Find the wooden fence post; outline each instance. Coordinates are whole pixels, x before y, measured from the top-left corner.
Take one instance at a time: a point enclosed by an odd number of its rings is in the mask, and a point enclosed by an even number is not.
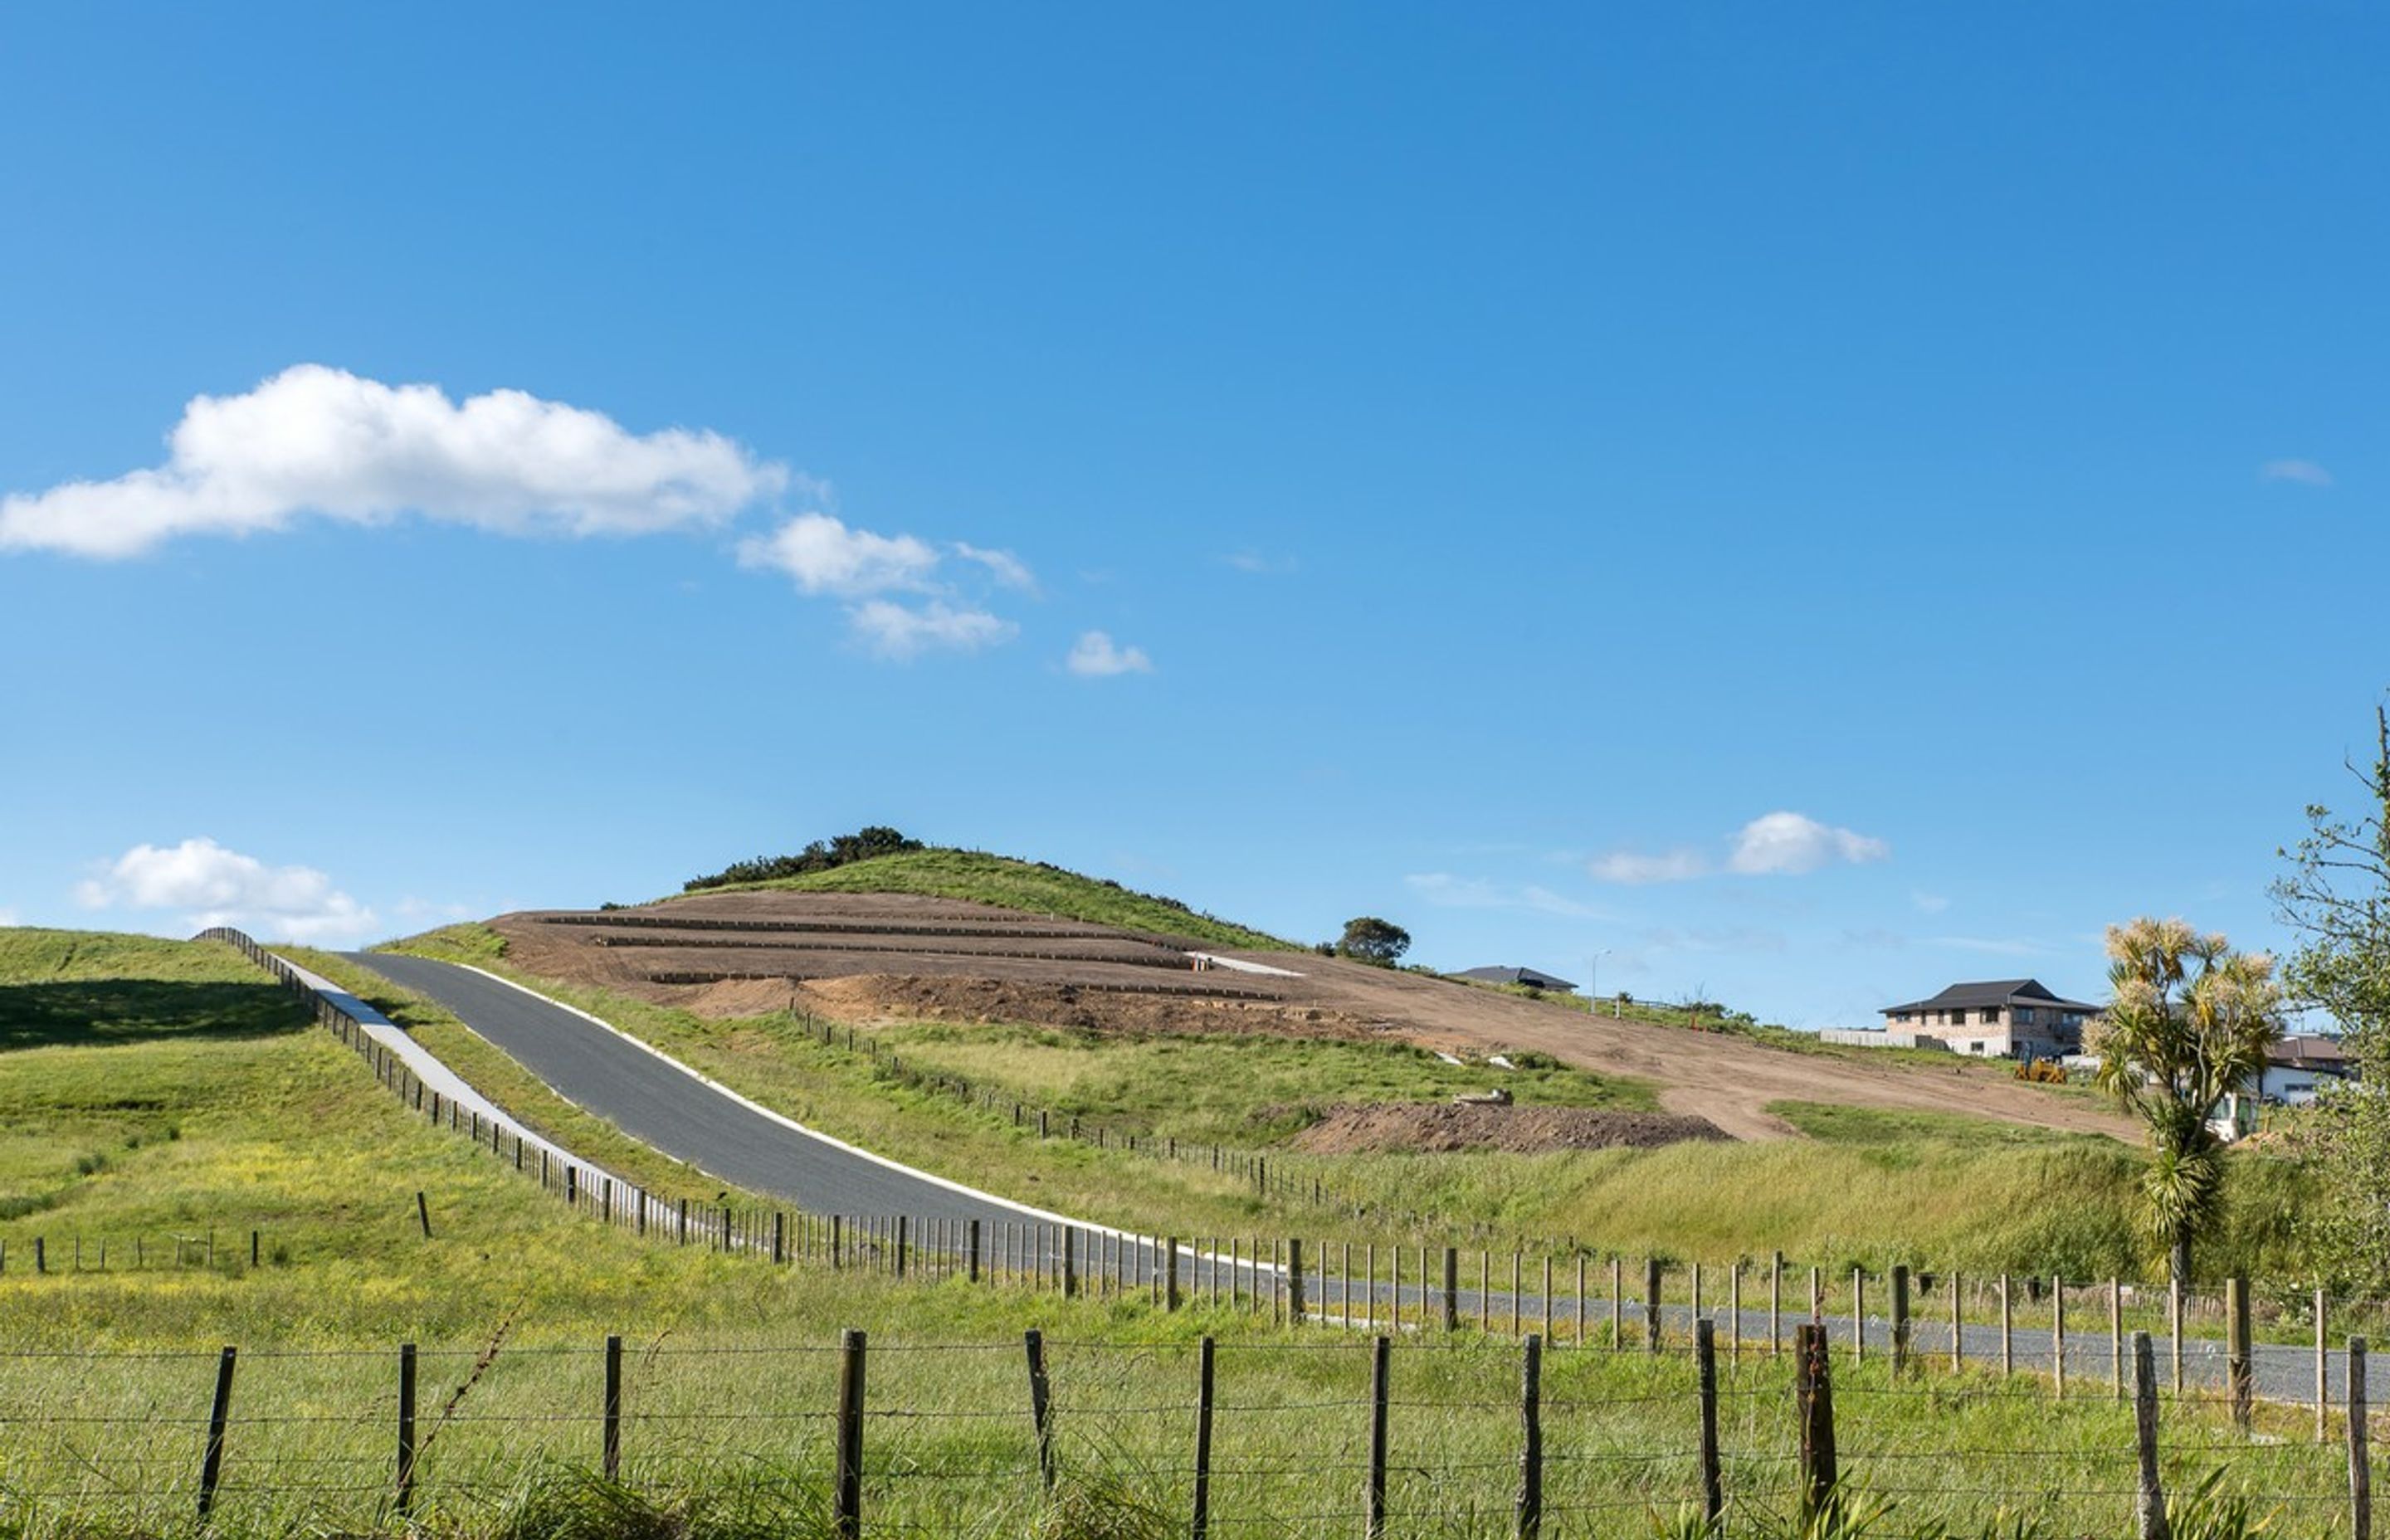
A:
[[[1303,1242],[1298,1237],[1287,1239],[1287,1266],[1286,1270],[1288,1312],[1291,1324],[1298,1327],[1304,1323],[1305,1297],[1303,1264]]]
[[[2171,1361],[2172,1391],[2178,1397],[2182,1392],[2184,1381],[2182,1336],[2183,1332],[2184,1304],[2182,1283],[2178,1277],[2170,1277],[2168,1286],[2169,1323],[2169,1349]]]
[[[2138,1464],[2137,1516],[2139,1540],[2167,1540],[2168,1525],[2160,1478],[2158,1448],[2158,1411],[2154,1359],[2151,1341],[2147,1332],[2135,1332],[2133,1341],[2134,1364],[2134,1392]]]
[[[1864,1303],[1864,1268],[1854,1266],[1852,1281],[1853,1319],[1853,1360],[1855,1364],[1864,1362],[1866,1339],[1866,1320]]]
[[[1611,1347],[1613,1352],[1624,1351],[1623,1325],[1623,1260],[1613,1254],[1611,1265]]]
[[[2327,1302],[2324,1290],[2318,1286],[2313,1294],[2315,1324],[2315,1422],[2317,1443],[2329,1442],[2328,1351],[2326,1332]]]
[[[2003,1273],[1999,1279],[1999,1309],[2000,1365],[2003,1377],[2011,1377],[2013,1372],[2013,1353],[2011,1280],[2010,1275]]]
[[[1662,1337],[1661,1317],[1662,1264],[1656,1257],[1647,1258],[1645,1283],[1645,1334],[1647,1354],[1660,1352]]]
[[[1386,1483],[1391,1338],[1381,1335],[1373,1340],[1371,1409],[1365,1508],[1365,1534],[1368,1540],[1383,1540],[1386,1527]]]
[[[2346,1350],[2346,1403],[2348,1476],[2351,1504],[2351,1533],[2355,1540],[2371,1540],[2371,1486],[2368,1445],[2367,1344],[2363,1337],[2349,1338]]]
[[[1697,1385],[1700,1407],[1700,1458],[1704,1518],[1714,1529],[1722,1523],[1724,1506],[1717,1423],[1718,1400],[1714,1324],[1704,1319],[1696,1323]]]
[[[2066,1386],[2065,1376],[2066,1370],[2064,1346],[2064,1285],[2062,1276],[2054,1274],[2052,1277],[2052,1348],[2055,1399],[2064,1399]]]
[[[1051,1432],[1050,1386],[1043,1349],[1042,1332],[1031,1328],[1024,1334],[1036,1453],[1043,1485],[1049,1491],[1054,1487],[1056,1478]]]
[[[1075,1243],[1075,1232],[1066,1226],[1061,1228],[1060,1239],[1061,1286],[1065,1298],[1075,1297],[1078,1290]]]
[[[1542,1514],[1543,1451],[1540,1415],[1540,1380],[1542,1339],[1538,1334],[1527,1335],[1523,1347],[1521,1404],[1523,1436],[1521,1458],[1521,1481],[1516,1502],[1514,1534],[1517,1540],[1539,1540]]]
[[[617,1334],[610,1334],[605,1339],[602,1450],[602,1467],[604,1477],[610,1483],[620,1480],[622,1402],[622,1338]]]
[[[1193,1540],[1207,1540],[1213,1422],[1214,1397],[1214,1340],[1207,1333],[1199,1342],[1199,1375],[1191,1535]]]
[[[417,1387],[417,1344],[408,1341],[400,1346],[396,1474],[394,1495],[394,1510],[403,1517],[410,1511],[415,1475]]]
[[[199,1521],[205,1527],[220,1483],[237,1354],[237,1348],[228,1344],[221,1350],[204,1449],[197,1504]]]
[[[1446,1246],[1444,1254],[1443,1279],[1443,1328],[1447,1333],[1457,1330],[1458,1323],[1458,1251],[1457,1247]]]
[[[1799,1462],[1802,1484],[1801,1510],[1805,1519],[1829,1514],[1838,1504],[1838,1476],[1831,1392],[1830,1361],[1826,1330],[1822,1324],[1809,1323],[1796,1327],[1796,1414],[1799,1429]]]
[[[975,1284],[982,1280],[983,1222],[980,1218],[970,1218],[966,1225],[967,1281]]]
[[[1769,1290],[1769,1325],[1770,1356],[1781,1355],[1783,1345],[1780,1329],[1784,1257],[1780,1250],[1772,1253]]]
[[[842,1333],[842,1354],[839,1379],[833,1507],[833,1532],[843,1540],[861,1540],[861,1499],[867,1335],[862,1329],[847,1328]]]
[[[775,1266],[786,1264],[787,1257],[784,1213],[777,1210],[773,1213],[772,1234],[772,1259]]]
[[[1911,1336],[1910,1305],[1910,1274],[1907,1264],[1894,1265],[1891,1273],[1892,1304],[1891,1338],[1892,1373],[1896,1379],[1905,1372],[1908,1365]]]
[[[1955,1373],[1964,1367],[1963,1319],[1963,1280],[1961,1275],[1954,1271],[1947,1275],[1950,1296],[1951,1342],[1951,1368]]]
[[[2233,1421],[2244,1430],[2249,1426],[2253,1388],[2253,1372],[2251,1350],[2251,1302],[2246,1279],[2237,1277],[2226,1279],[2228,1377]]]

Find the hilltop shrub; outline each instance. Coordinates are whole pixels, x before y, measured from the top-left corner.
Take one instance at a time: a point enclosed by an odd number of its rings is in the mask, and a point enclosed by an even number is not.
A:
[[[728,885],[801,877],[882,856],[921,850],[923,843],[886,826],[869,826],[854,832],[810,843],[801,853],[759,858],[735,863],[717,873],[695,878],[684,884],[685,892]]]

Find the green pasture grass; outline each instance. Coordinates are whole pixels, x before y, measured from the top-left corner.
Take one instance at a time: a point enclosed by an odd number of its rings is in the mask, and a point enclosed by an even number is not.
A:
[[[878,857],[801,877],[705,889],[705,893],[765,890],[866,893],[903,893],[976,902],[1027,912],[1191,940],[1215,947],[1271,951],[1307,950],[1296,943],[1191,909],[1184,904],[1054,866],[979,852],[934,848]]]
[[[1657,1107],[1651,1087],[1639,1082],[1573,1069],[1541,1055],[1522,1055],[1516,1071],[1446,1062],[1428,1050],[1405,1044],[1225,1034],[1132,1035],[1014,1024],[961,1025],[924,1022],[874,1029],[880,1042],[912,1062],[1006,1090],[1042,1106],[1140,1134],[1238,1146],[1276,1141],[1308,1126],[1335,1103],[1436,1102],[1504,1085],[1523,1103],[1635,1110]]]
[[[228,1537],[337,1534],[636,1536],[826,1534],[840,1327],[867,1329],[864,1534],[1158,1536],[1184,1532],[1190,1507],[1198,1338],[1217,1340],[1211,1510],[1221,1533],[1304,1537],[1358,1533],[1371,1410],[1367,1338],[1201,1308],[1165,1315],[1138,1302],[1065,1301],[952,1280],[926,1287],[798,1270],[782,1279],[785,1304],[767,1318],[700,1329],[635,1314],[609,1324],[624,1337],[620,1481],[600,1478],[603,1337],[427,1339],[419,1347],[418,1481],[411,1521],[392,1512],[396,1342],[363,1335],[311,1352],[243,1342],[213,1534]],[[1895,1381],[1881,1358],[1833,1365],[1838,1443],[1847,1485],[1896,1505],[1901,1534],[1941,1523],[1977,1534],[2001,1517],[2036,1520],[2055,1535],[2129,1535],[2134,1442],[2131,1408],[2101,1394],[2054,1402],[2037,1379],[1915,1371]],[[0,1357],[11,1436],[0,1444],[0,1526],[21,1537],[161,1533],[188,1524],[215,1362],[212,1341],[139,1357]],[[1546,1352],[1542,1380],[1547,1534],[1636,1535],[1699,1497],[1693,1359],[1679,1341],[1660,1356],[1574,1346]],[[1509,1535],[1518,1479],[1520,1346],[1466,1331],[1397,1335],[1389,1365],[1389,1533],[1460,1537]],[[2290,1540],[2339,1532],[2345,1457],[2305,1433],[2300,1414],[2265,1410],[2255,1439],[2239,1433],[2210,1405],[2188,1400],[2162,1408],[2163,1475],[2179,1490],[2220,1465]],[[1789,1361],[1749,1347],[1720,1358],[1719,1444],[1735,1533],[1751,1534],[1792,1508],[1797,1435]],[[1034,1324],[1046,1339],[1057,1483],[1048,1494],[1039,1476],[1022,1332]]]
[[[403,1110],[333,1039],[229,947],[49,932],[0,932],[0,1111],[8,1189],[46,1199],[32,1222],[87,1234],[262,1227],[288,1251],[253,1270],[236,1246],[214,1269],[0,1274],[0,1534],[33,1538],[151,1534],[189,1526],[217,1344],[240,1349],[215,1534],[229,1540],[335,1534],[634,1537],[821,1534],[839,1330],[870,1332],[866,1534],[1115,1535],[1178,1533],[1188,1511],[1195,1339],[1221,1340],[1214,1503],[1225,1534],[1351,1534],[1368,1426],[1368,1348],[1357,1336],[1201,1305],[1167,1315],[1135,1294],[1067,1300],[988,1282],[906,1281],[811,1263],[786,1268],[651,1242],[574,1217],[498,1161]],[[1902,1525],[1986,1523],[2001,1507],[2039,1516],[2058,1534],[2127,1534],[2130,1413],[2103,1394],[2054,1405],[2034,1386],[1975,1374],[1891,1382],[1880,1357],[1836,1374],[1844,1469],[1901,1506]],[[1695,1495],[1690,1360],[1561,1347],[1546,1359],[1548,1534],[1637,1534]],[[1401,1534],[1506,1534],[1517,1454],[1518,1347],[1465,1330],[1450,1338],[1405,1331],[1394,1356],[1390,1499]],[[2254,1444],[2194,1405],[2167,1409],[2168,1476],[2179,1485],[2222,1463],[2294,1538],[2332,1532],[2343,1457],[2303,1437],[2306,1413],[2268,1413]],[[1729,1494],[1752,1523],[1789,1506],[1792,1412],[1785,1362],[1747,1347],[1725,1366],[1721,1424]],[[421,1343],[420,1491],[411,1523],[389,1507],[397,1343]],[[1050,1495],[1036,1477],[1020,1332],[1034,1325],[1048,1336],[1060,1479]],[[605,1335],[626,1340],[624,1464],[618,1484],[596,1476]],[[416,1230],[414,1191],[430,1197],[436,1238]],[[24,1218],[0,1226],[16,1259],[28,1234]]]

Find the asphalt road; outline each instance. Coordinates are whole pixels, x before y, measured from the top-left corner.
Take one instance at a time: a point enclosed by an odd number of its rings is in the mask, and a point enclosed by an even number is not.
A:
[[[811,1213],[1018,1224],[1045,1215],[889,1165],[765,1114],[659,1056],[568,1009],[468,969],[430,959],[377,953],[351,953],[347,958],[439,1003],[568,1099],[619,1126],[624,1133],[729,1185],[780,1197]]]
[[[916,1246],[931,1244],[919,1222],[981,1219],[990,1263],[1055,1269],[1063,1229],[1070,1229],[1080,1276],[1115,1275],[1126,1288],[1145,1287],[1158,1268],[1160,1250],[945,1183],[883,1161],[764,1113],[692,1072],[572,1011],[466,968],[420,957],[355,952],[348,958],[439,1003],[572,1102],[616,1123],[626,1134],[733,1185],[782,1198],[816,1214],[912,1217]],[[1177,1269],[1190,1296],[1279,1295],[1286,1284],[1275,1269],[1219,1257],[1181,1255]],[[1395,1295],[1389,1260],[1370,1283],[1322,1279],[1316,1252],[1305,1258],[1311,1308],[1351,1320],[1368,1313],[1382,1322]],[[2259,1394],[2294,1403],[2313,1395],[2313,1350],[2259,1343],[2252,1355]],[[2112,1349],[2102,1322],[2098,1329],[2067,1331],[2065,1355],[2069,1380],[2092,1395],[2107,1391]],[[1399,1297],[1406,1327],[1441,1315],[1441,1290],[1419,1285],[1424,1260],[1407,1248]],[[2221,1342],[2193,1338],[2184,1343],[2186,1383],[2210,1389],[2225,1380]],[[2048,1372],[2052,1357],[2049,1331],[2021,1325],[2011,1341],[2017,1367]],[[1950,1330],[1926,1303],[1914,1328],[1920,1354],[1947,1361]],[[1998,1328],[1971,1324],[1964,1330],[1965,1356],[1979,1364],[1997,1364],[2002,1341]],[[1767,1336],[1766,1312],[1746,1306],[1741,1323],[1745,1341]],[[1642,1301],[1630,1298],[1618,1311],[1631,1341],[1639,1341]],[[1497,1322],[1507,1321],[1514,1303],[1507,1291],[1490,1291],[1483,1308]],[[1690,1332],[1690,1309],[1670,1304],[1662,1315],[1671,1335]],[[1587,1324],[1607,1328],[1613,1306],[1605,1296],[1586,1301]],[[1889,1347],[1889,1322],[1871,1316],[1865,1329],[1871,1353]],[[1474,1322],[1482,1309],[1477,1290],[1463,1287],[1456,1298],[1461,1318]],[[2345,1396],[2345,1364],[2335,1343],[2329,1372],[2333,1401]],[[1515,1306],[1525,1323],[1541,1322],[1540,1296],[1523,1291]],[[1828,1316],[1829,1338],[1847,1345],[1856,1334],[1849,1316]],[[1578,1306],[1574,1297],[1553,1301],[1554,1320],[1574,1322]],[[2384,1366],[2369,1365],[2374,1395],[2390,1392]],[[2167,1345],[2158,1342],[2161,1381],[2170,1380]],[[1788,1340],[1798,1314],[1787,1309],[1780,1327]],[[1703,1313],[1716,1320],[1727,1313],[1714,1305]]]

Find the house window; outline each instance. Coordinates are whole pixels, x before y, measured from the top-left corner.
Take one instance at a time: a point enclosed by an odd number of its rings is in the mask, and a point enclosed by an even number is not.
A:
[[[1995,1007],[1985,1008],[1979,1012],[1979,1019],[1985,1024],[1998,1024],[2000,1020],[2000,1007]]]
[[[2017,1007],[2015,1014],[2016,1023],[2023,1025],[2035,1025],[2037,1019],[2035,1007]]]

